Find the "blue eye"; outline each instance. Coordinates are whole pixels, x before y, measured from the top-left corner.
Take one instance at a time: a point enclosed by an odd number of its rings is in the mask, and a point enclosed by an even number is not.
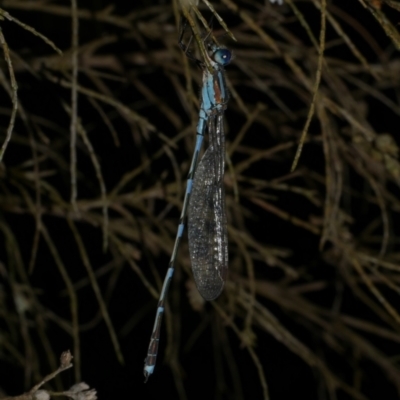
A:
[[[222,66],[228,65],[231,60],[232,54],[230,50],[226,49],[218,49],[213,55],[213,60]]]

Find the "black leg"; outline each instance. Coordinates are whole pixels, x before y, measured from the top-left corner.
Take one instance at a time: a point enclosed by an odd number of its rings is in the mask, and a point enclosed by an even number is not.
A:
[[[179,46],[188,58],[196,63],[200,68],[204,68],[204,63],[196,58],[189,49],[191,43],[193,39],[193,33],[191,36],[187,46],[183,41],[184,34],[187,28],[188,23],[187,19],[183,16],[181,17],[180,28],[180,33],[178,43]]]
[[[211,32],[213,29],[214,18],[214,14],[211,14],[211,16],[209,20],[208,25],[210,29]]]

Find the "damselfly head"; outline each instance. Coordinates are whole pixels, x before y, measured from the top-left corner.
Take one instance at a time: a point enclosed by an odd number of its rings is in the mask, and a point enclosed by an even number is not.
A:
[[[229,50],[225,48],[219,48],[212,54],[211,58],[217,63],[222,66],[225,66],[229,64],[232,58],[232,52]]]

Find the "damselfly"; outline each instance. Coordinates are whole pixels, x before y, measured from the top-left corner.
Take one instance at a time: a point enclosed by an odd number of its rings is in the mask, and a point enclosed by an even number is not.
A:
[[[183,26],[180,33],[179,44],[188,57],[196,61],[203,68],[203,77],[201,95],[201,102],[195,147],[188,176],[187,185],[176,238],[167,273],[163,285],[159,300],[154,324],[144,368],[144,373],[146,381],[154,370],[158,349],[162,317],[167,294],[174,271],[177,254],[184,230],[186,214],[188,213],[189,248],[193,274],[198,290],[205,300],[212,300],[219,296],[223,288],[228,269],[227,228],[225,209],[225,199],[223,183],[225,160],[225,141],[223,125],[223,115],[229,97],[224,77],[224,67],[231,61],[231,53],[228,49],[222,48],[213,43],[208,46],[209,52],[205,54],[207,58],[206,63],[196,60],[183,42],[183,38],[185,27]],[[197,166],[206,128],[209,135],[209,146]]]

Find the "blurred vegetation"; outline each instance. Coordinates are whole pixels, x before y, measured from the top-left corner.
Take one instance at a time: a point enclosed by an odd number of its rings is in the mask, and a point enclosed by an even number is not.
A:
[[[291,363],[284,346],[299,359],[298,369],[310,368],[315,386],[295,393],[308,398],[335,399],[398,398],[400,391],[400,317],[399,313],[400,271],[399,191],[400,177],[398,125],[400,112],[399,3],[393,0],[371,0],[340,2],[285,0],[283,5],[253,0],[202,1],[195,10],[189,1],[79,2],[2,0],[0,41],[5,57],[1,64],[0,138],[3,145],[0,172],[0,366],[15,371],[22,393],[56,367],[58,354],[69,347],[74,357],[76,383],[98,359],[87,356],[83,335],[114,351],[109,357],[127,365],[132,376],[140,377],[161,285],[175,237],[195,135],[202,72],[176,46],[181,9],[196,23],[199,41],[191,44],[200,59],[206,22],[214,12],[213,35],[236,55],[226,74],[231,97],[226,116],[227,147],[226,196],[229,230],[230,275],[222,297],[205,305],[192,283],[186,238],[181,245],[166,318],[156,373],[145,390],[169,367],[179,398],[190,397],[187,359],[196,364],[195,346],[211,331],[210,361],[201,360],[203,372],[189,382],[210,382],[209,394],[218,398],[243,399],[255,391],[256,397],[278,398],[277,382],[270,379],[277,364]],[[249,353],[245,368],[237,353],[240,344]],[[299,158],[295,158],[299,141],[304,144]],[[283,373],[279,385],[291,380]],[[64,52],[58,55],[52,43]],[[197,326],[192,324],[197,311]]]

